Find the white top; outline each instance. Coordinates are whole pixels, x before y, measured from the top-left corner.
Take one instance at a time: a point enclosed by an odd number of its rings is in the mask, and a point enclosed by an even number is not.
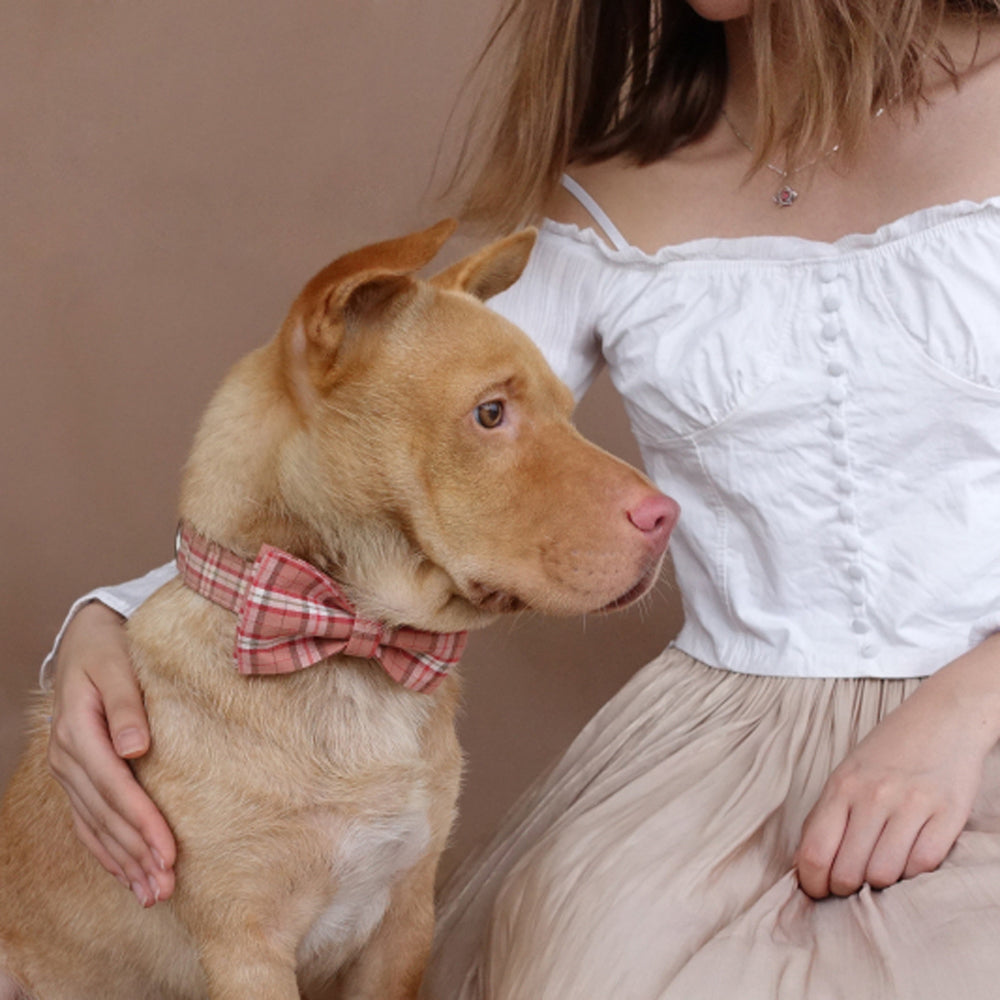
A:
[[[916,212],[875,232],[826,243],[788,237],[695,240],[648,255],[628,244],[576,183],[567,185],[617,246],[613,250],[591,230],[546,222],[525,276],[492,304],[535,338],[556,370],[580,396],[605,361],[622,396],[649,474],[682,508],[671,546],[686,617],[676,646],[709,664],[752,673],[803,676],[921,676],[932,672],[1000,628],[1000,197],[981,204],[965,202]]]
[[[535,338],[555,370],[580,397],[605,361],[625,404],[650,476],[682,505],[671,548],[686,615],[676,646],[709,664],[744,672],[786,676],[926,676],[1000,628],[1000,198],[922,210],[871,233],[827,243],[784,237],[697,240],[647,254],[627,244],[604,213],[573,181],[567,183],[615,244],[614,250],[592,231],[546,221],[525,275],[491,303]],[[112,588],[80,599],[102,599],[126,615],[139,602]],[[163,581],[166,567],[147,578],[148,593]]]

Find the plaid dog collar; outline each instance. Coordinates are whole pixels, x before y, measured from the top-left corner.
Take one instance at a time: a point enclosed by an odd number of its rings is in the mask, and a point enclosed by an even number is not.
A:
[[[467,632],[437,633],[403,627],[395,629],[359,616],[340,587],[311,564],[279,549],[265,544],[252,564],[199,534],[183,521],[177,531],[176,560],[182,582],[205,598],[237,614],[238,622],[235,649],[236,664],[241,674],[281,674],[303,669],[335,654],[377,660],[395,682],[412,691],[431,692],[459,660],[466,644]]]

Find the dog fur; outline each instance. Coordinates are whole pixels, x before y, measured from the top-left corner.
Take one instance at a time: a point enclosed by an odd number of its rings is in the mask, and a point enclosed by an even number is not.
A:
[[[176,893],[170,901],[142,911],[126,889],[106,874],[75,838],[67,802],[46,767],[48,700],[38,705],[29,746],[9,787],[0,814],[0,986],[39,1000],[298,1000],[299,996],[389,1000],[415,998],[432,936],[434,871],[454,817],[462,762],[452,723],[460,695],[457,675],[429,694],[407,692],[369,661],[338,657],[292,675],[243,677],[232,668],[235,616],[174,581],[155,594],[127,625],[151,726],[152,748],[133,769],[163,811],[178,840]],[[415,278],[453,231],[449,223],[343,256],[308,282],[275,339],[237,363],[208,407],[185,472],[179,513],[200,532],[251,561],[265,542],[306,559],[342,583],[362,615],[439,632],[479,627],[499,614],[526,608],[568,615],[622,606],[648,590],[657,573],[677,509],[633,469],[583,440],[569,423],[573,400],[526,336],[481,303],[517,280],[535,240],[530,229],[483,249],[427,281]]]

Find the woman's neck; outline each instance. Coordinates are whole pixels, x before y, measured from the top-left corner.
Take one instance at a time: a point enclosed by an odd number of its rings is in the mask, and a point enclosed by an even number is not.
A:
[[[753,61],[753,49],[750,23],[746,18],[725,23],[725,33],[728,70],[725,103],[726,110],[735,120],[750,126],[755,119],[757,100],[756,92],[757,84]]]
[[[946,40],[961,78],[958,88],[936,62],[929,70],[926,103],[917,114],[898,106],[873,119],[866,142],[850,159],[840,153],[820,157],[816,165],[790,172],[787,180],[799,194],[792,207],[777,207],[772,199],[783,185],[783,158],[750,174],[754,157],[723,118],[704,137],[660,161],[640,168],[624,157],[570,170],[609,215],[629,243],[647,252],[702,237],[789,236],[829,242],[851,233],[871,232],[889,222],[933,205],[1000,196],[1000,24],[986,27],[973,67],[968,67],[977,42],[967,23],[957,27]],[[748,36],[744,32],[733,37],[733,70],[727,109],[749,145],[754,145],[755,95]],[[560,193],[547,213],[556,219],[590,227],[592,221],[568,195]]]

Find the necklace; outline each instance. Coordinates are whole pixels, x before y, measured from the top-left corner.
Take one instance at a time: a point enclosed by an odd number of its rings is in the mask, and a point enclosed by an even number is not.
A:
[[[784,169],[769,162],[764,163],[766,167],[781,178],[783,184],[772,197],[772,201],[779,207],[791,207],[799,196],[798,192],[788,181],[795,173],[809,168],[837,153],[840,148],[839,142],[826,152],[805,164],[801,166],[788,169]],[[737,140],[750,152],[754,152],[752,145],[736,126],[723,107],[721,113]],[[879,109],[875,116],[881,115],[883,109]]]
[[[789,181],[793,174],[813,166],[836,154],[840,148],[839,143],[824,153],[803,165],[790,168],[781,168],[769,162],[765,164],[767,168],[779,176],[784,183],[772,197],[772,201],[779,207],[791,207],[800,195]],[[753,146],[737,127],[723,107],[721,113],[735,137],[749,152],[754,153]],[[889,104],[880,107],[874,112],[873,119],[881,117]]]

